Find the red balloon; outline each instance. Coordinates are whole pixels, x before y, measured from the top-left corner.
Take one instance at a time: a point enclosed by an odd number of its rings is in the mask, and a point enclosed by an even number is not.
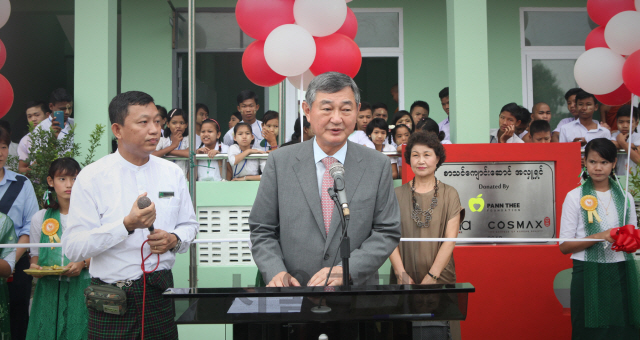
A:
[[[625,62],[623,68],[622,73],[624,84],[634,95],[640,96],[640,49],[629,56]]]
[[[588,16],[597,24],[604,27],[612,17],[621,12],[626,11],[636,11],[634,0],[588,0],[587,5]]]
[[[6,52],[6,48],[1,39],[0,41],[0,69],[3,67],[6,61],[6,56],[7,58]]]
[[[607,105],[614,106],[623,105],[630,101],[632,94],[623,83],[618,89],[608,94],[600,95],[595,95],[599,102]]]
[[[264,49],[265,41],[261,40],[257,40],[249,45],[244,52],[242,59],[242,66],[245,74],[250,81],[259,86],[268,87],[276,85],[283,81],[286,77],[276,73],[269,66],[266,61],[264,54]]]
[[[605,26],[599,26],[590,32],[586,39],[585,44],[585,51],[590,49],[600,47],[609,48],[608,44],[606,43],[604,34],[605,30]]]
[[[341,28],[335,33],[343,34],[352,39],[355,39],[358,30],[358,26],[357,19],[354,13],[351,9],[347,7],[347,16],[345,21]]]
[[[271,31],[280,26],[286,24],[294,24],[295,22],[293,11],[294,0],[238,0],[235,11],[236,19],[242,31],[251,37],[258,40],[265,40]]]
[[[11,107],[14,99],[14,93],[11,85],[7,79],[2,75],[0,73],[0,118],[4,117],[7,114]]]
[[[314,37],[316,44],[316,57],[309,69],[315,76],[327,72],[339,72],[348,75],[353,78],[357,75],[362,63],[362,59],[361,52],[357,44],[350,38],[342,34],[335,33],[325,37]]]

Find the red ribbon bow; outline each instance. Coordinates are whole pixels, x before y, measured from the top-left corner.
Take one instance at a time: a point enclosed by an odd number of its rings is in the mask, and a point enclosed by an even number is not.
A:
[[[637,251],[640,247],[640,230],[636,229],[633,225],[624,225],[626,226],[611,229],[610,233],[611,237],[616,241],[612,246],[612,250],[617,251],[623,251],[629,253],[633,253]]]

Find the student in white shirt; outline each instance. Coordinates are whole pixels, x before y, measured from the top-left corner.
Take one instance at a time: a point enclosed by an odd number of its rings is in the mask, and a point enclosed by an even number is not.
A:
[[[43,101],[31,101],[27,103],[26,114],[28,122],[33,125],[34,128],[41,122],[49,117],[50,113],[48,105]],[[27,144],[30,143],[30,133],[27,133],[19,142],[17,151],[19,162],[19,167],[18,169],[20,173],[25,174],[29,169],[25,160],[29,157],[29,152]]]
[[[623,191],[612,170],[615,166],[617,150],[615,146],[609,139],[597,138],[590,141],[585,147],[586,159],[586,172],[583,177],[585,183],[567,194],[562,209],[560,239],[603,239],[608,242],[568,241],[560,242],[559,249],[564,254],[570,254],[573,261],[573,271],[571,285],[571,303],[572,339],[636,339],[638,335],[638,315],[631,306],[638,306],[638,277],[633,255],[611,249],[611,243],[615,243],[610,230],[628,224],[637,230],[637,218],[632,195]],[[590,308],[598,313],[591,314],[587,312]],[[620,316],[612,318],[614,314]]]
[[[531,113],[527,108],[523,107],[521,107],[522,113],[522,119],[523,119],[520,124],[515,126],[515,133],[520,139],[524,141],[529,132],[528,127],[531,121],[532,117]]]
[[[594,113],[598,108],[598,102],[594,95],[581,90],[575,96],[578,113],[578,120],[564,125],[560,130],[560,142],[580,142],[583,146],[588,142],[596,138],[611,138],[611,134],[609,130],[601,126],[598,121],[592,119]]]
[[[156,105],[157,108],[160,116],[161,136],[161,137],[165,137],[164,134],[164,130],[166,127],[167,120],[168,116],[168,113],[165,107],[158,105]]]
[[[407,125],[400,124],[395,126],[395,127],[392,131],[392,135],[394,142],[397,146],[396,147],[396,151],[402,155],[402,146],[406,144],[408,141],[412,131]],[[402,156],[397,158],[398,174],[398,178],[401,178],[402,170]]]
[[[187,124],[188,117],[185,111],[178,108],[174,108],[168,114],[168,126],[165,130],[165,137],[161,137],[156,147],[156,151],[151,154],[157,157],[163,157],[167,155],[181,157],[189,157],[189,142]],[[184,175],[188,177],[188,161],[182,160],[175,161],[172,161],[180,167],[183,171]]]
[[[450,140],[445,140],[445,133],[439,129],[439,125],[433,119],[426,117],[427,118],[422,118],[420,122],[418,122],[416,127],[416,131],[422,131],[431,132],[435,134],[443,145],[448,144],[452,144]]]
[[[578,113],[575,98],[576,94],[581,91],[581,88],[572,88],[565,93],[565,98],[567,105],[567,107],[572,117],[565,118],[560,121],[557,126],[552,135],[552,142],[559,142],[560,134],[560,129],[566,124],[576,121],[578,118]]]
[[[228,153],[228,147],[225,145],[219,142],[220,134],[220,127],[217,121],[213,119],[207,118],[201,124],[201,132],[202,143],[195,153],[200,154],[207,154],[209,158],[213,158],[220,153]],[[230,165],[222,160],[197,160],[197,181],[215,181],[230,180],[232,175]],[[224,165],[226,168],[226,175],[223,179],[221,170]]]
[[[522,108],[515,103],[510,103],[502,107],[499,118],[500,129],[492,129],[490,135],[490,143],[525,143],[515,133],[515,129],[525,117],[525,112],[523,112]]]
[[[356,119],[356,131],[361,131],[365,132],[367,126],[371,121],[373,119],[373,115],[371,105],[367,102],[362,102]]]
[[[205,119],[209,118],[209,109],[206,105],[201,103],[197,103],[196,106],[196,116],[195,118],[196,122],[195,126],[196,132],[196,141],[195,145],[198,146],[202,143],[200,134],[202,121],[203,122]]]
[[[444,140],[450,140],[450,123],[449,118],[450,120],[449,101],[449,87],[446,87],[439,92],[439,96],[443,109],[447,115],[446,119],[439,123],[439,130],[445,133],[445,137]]]
[[[47,130],[52,129],[59,140],[63,139],[71,130],[74,124],[74,119],[69,117],[73,114],[73,100],[71,95],[63,88],[58,88],[51,93],[48,106],[49,112],[62,111],[64,112],[64,127],[60,127],[60,124],[50,116],[42,120],[34,127],[34,131],[41,129]],[[30,133],[27,136],[23,137],[18,148],[19,168],[19,172],[26,173],[28,170],[29,163],[25,162],[29,158],[31,144]]]
[[[279,113],[275,111],[269,110],[264,115],[262,121],[262,133],[263,139],[259,145],[260,150],[267,152],[269,152],[278,148],[278,140],[277,142],[279,131]]]
[[[237,143],[229,147],[228,156],[229,163],[232,168],[232,173],[233,181],[259,181],[261,177],[261,172],[263,171],[266,164],[266,160],[250,159],[246,159],[246,156],[253,154],[265,154],[265,151],[254,149],[252,148],[254,139],[250,126],[246,123],[240,122],[234,128],[234,138]]]
[[[237,108],[242,117],[242,122],[249,124],[251,128],[254,138],[254,145],[258,146],[264,137],[262,133],[262,122],[257,119],[257,113],[260,107],[257,94],[249,90],[243,90],[237,97]],[[225,134],[223,143],[231,147],[234,143],[234,133],[232,128]]]
[[[379,118],[374,118],[367,126],[367,134],[375,146],[376,150],[382,152],[395,152],[396,148],[391,145],[387,143],[389,127],[385,119]],[[392,179],[398,179],[397,158],[395,157],[389,157],[391,165],[392,173]]]
[[[410,108],[410,112],[411,120],[414,123],[411,125],[407,125],[413,130],[419,121],[425,118],[429,117],[430,108],[429,104],[425,101],[418,100],[413,103]],[[402,124],[397,122],[393,125]]]
[[[116,96],[109,105],[109,115],[114,136],[118,139],[118,150],[85,167],[76,179],[71,196],[67,230],[62,240],[63,252],[71,262],[91,258],[90,272],[93,285],[116,284],[127,294],[128,300],[137,301],[133,294],[142,290],[141,245],[145,254],[151,253],[151,257],[144,263],[146,270],[157,268],[154,272],[146,275],[146,299],[153,302],[146,305],[145,337],[161,339],[178,339],[173,300],[162,298],[162,293],[173,286],[173,276],[171,270],[175,262],[177,253],[185,253],[196,236],[198,227],[186,180],[181,169],[173,163],[152,155],[160,137],[160,118],[151,96],[140,91],[130,91]],[[129,326],[140,321],[142,316],[142,303],[129,303],[126,315],[113,315],[89,308],[88,338],[139,338],[141,328]],[[153,202],[149,207],[139,210],[137,200],[145,195]],[[153,225],[155,229],[152,233],[147,229]]]
[[[640,153],[637,148],[640,144],[640,134],[636,131],[639,115],[638,108],[633,107],[633,115],[630,105],[624,105],[619,108],[616,115],[618,131],[612,134],[611,140],[618,149],[622,149],[626,152],[619,157],[616,166],[616,174],[624,176],[627,172],[627,154],[629,151],[629,147],[631,147],[631,152],[630,157],[632,162],[630,167],[636,167],[639,162],[640,164]],[[633,118],[633,122],[631,122],[631,115]],[[633,134],[629,133],[634,130]]]
[[[532,143],[532,134],[530,128],[534,121],[543,120],[549,123],[551,120],[551,110],[548,104],[543,102],[539,102],[534,105],[532,109],[531,116],[531,120],[526,130],[528,132],[526,133],[523,132],[521,139],[526,143]]]

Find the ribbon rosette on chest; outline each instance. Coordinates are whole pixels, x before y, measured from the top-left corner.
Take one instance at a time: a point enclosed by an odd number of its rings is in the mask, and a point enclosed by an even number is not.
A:
[[[585,195],[585,196],[581,198],[580,203],[581,207],[588,212],[588,221],[589,223],[593,223],[594,216],[598,223],[602,221],[596,210],[598,205],[598,202],[596,197],[592,195]]]
[[[60,243],[61,241],[57,234],[58,231],[60,226],[58,221],[57,220],[53,218],[48,218],[50,219],[45,220],[42,225],[42,231],[45,235],[49,236],[49,240],[51,244],[56,242]],[[54,249],[54,247],[51,248]]]

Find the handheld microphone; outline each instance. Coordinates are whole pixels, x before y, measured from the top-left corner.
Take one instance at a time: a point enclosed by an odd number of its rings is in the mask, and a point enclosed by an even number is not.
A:
[[[343,210],[343,213],[345,217],[350,215],[346,193],[345,187],[344,170],[343,165],[339,162],[335,162],[330,166],[329,170],[330,174],[334,180],[334,189],[338,197],[339,203]]]
[[[142,196],[144,197],[140,197],[137,201],[137,205],[139,209],[144,209],[150,206],[152,202],[151,201],[147,196]],[[153,233],[154,229],[153,223],[148,229],[150,233]]]

